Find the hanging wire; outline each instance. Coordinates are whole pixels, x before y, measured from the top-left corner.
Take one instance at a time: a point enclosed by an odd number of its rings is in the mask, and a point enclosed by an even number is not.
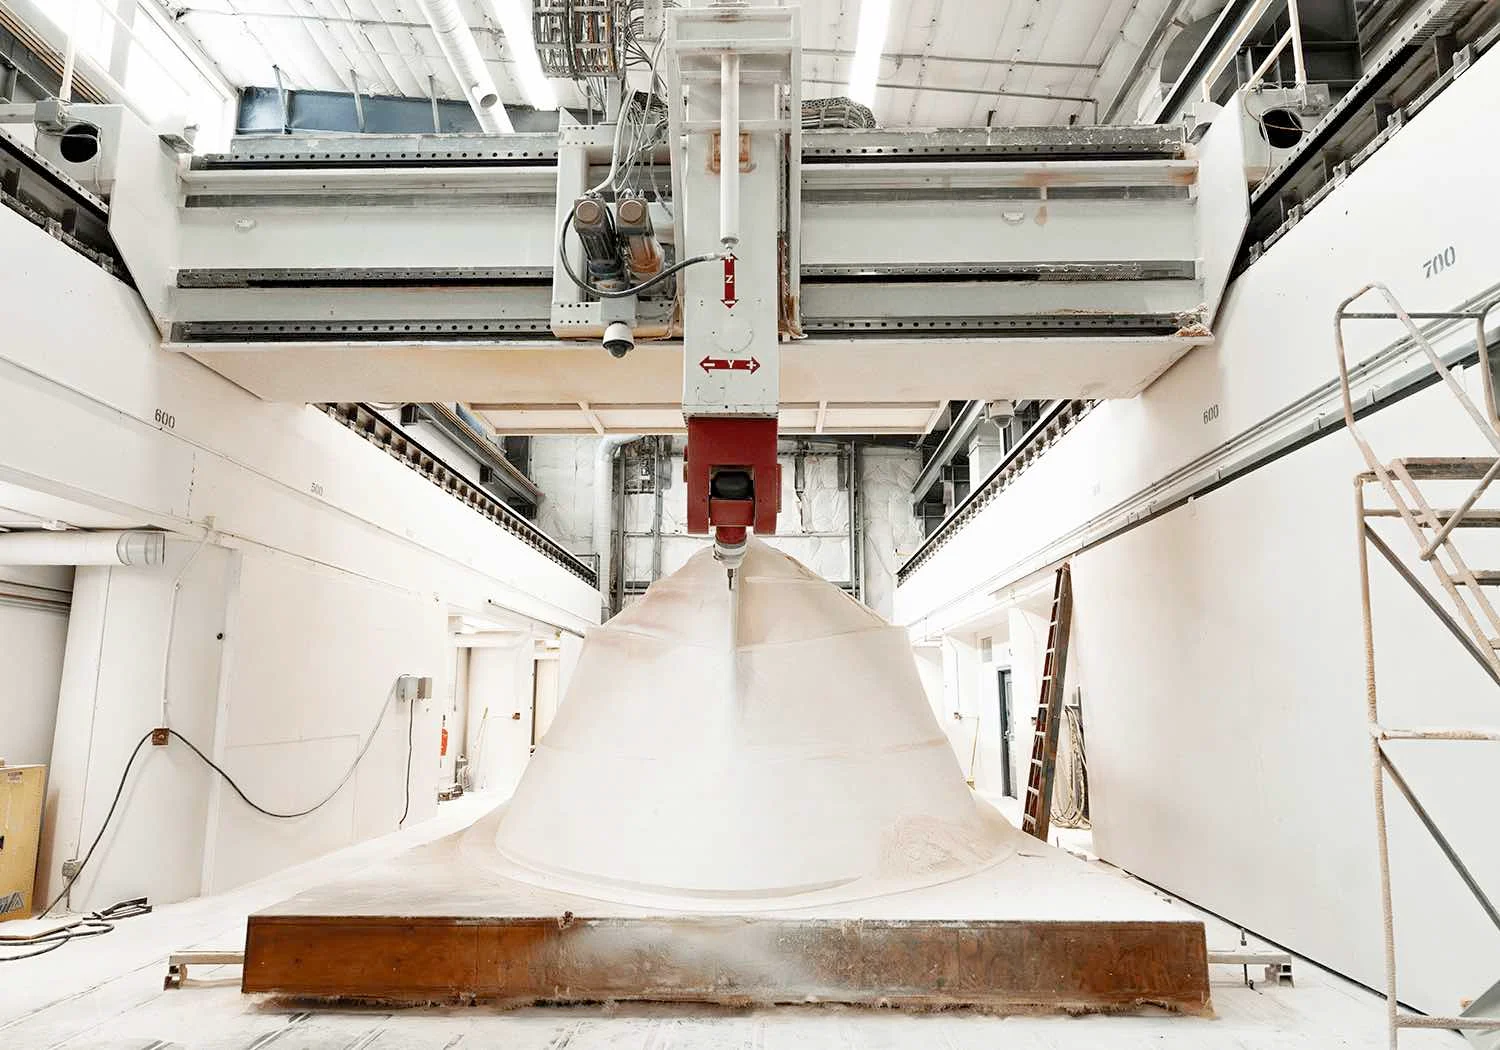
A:
[[[372,728],[354,760],[337,784],[318,802],[303,809],[287,812],[271,810],[252,800],[232,777],[189,739],[168,726],[164,731],[187,746],[200,760],[221,777],[234,793],[250,808],[267,817],[283,820],[292,820],[307,816],[325,806],[342,791],[359,767],[374,741],[396,694],[401,679],[399,675],[388,691]],[[43,919],[68,895],[90,861],[110,825],[119,804],[132,769],[143,748],[158,731],[148,729],[137,742],[123,770],[111,803],[96,835],[84,856],[58,894],[38,917]],[[408,747],[408,764],[410,760],[411,741],[409,726]],[[70,936],[89,936],[88,932],[79,932]],[[408,803],[409,808],[409,769],[408,765]],[[101,929],[93,932],[103,933],[109,930]],[[113,915],[118,919],[126,915]]]

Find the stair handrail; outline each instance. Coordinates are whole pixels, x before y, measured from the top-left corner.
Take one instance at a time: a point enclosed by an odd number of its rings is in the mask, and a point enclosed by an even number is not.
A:
[[[1422,522],[1435,530],[1433,536],[1420,542],[1420,560],[1431,561],[1491,483],[1500,475],[1500,436],[1490,418],[1479,409],[1440,358],[1431,342],[1415,323],[1412,316],[1383,282],[1370,282],[1340,302],[1335,313],[1335,339],[1345,424],[1369,466],[1398,508],[1407,516],[1405,501],[1397,498],[1394,481],[1385,465],[1381,463],[1359,429],[1354,408],[1343,326],[1345,319],[1397,319],[1406,329],[1410,340],[1421,349],[1436,373],[1461,405],[1495,451],[1496,462],[1464,501],[1445,522],[1432,515],[1433,523]],[[1487,339],[1485,326],[1488,313],[1496,306],[1494,302],[1475,310],[1421,313],[1421,317],[1436,319],[1472,319],[1476,327],[1476,348],[1483,366],[1487,367]],[[1378,291],[1390,307],[1391,313],[1349,313],[1349,306],[1371,291]]]
[[[1388,317],[1401,321],[1410,338],[1422,351],[1438,375],[1460,403],[1500,458],[1500,434],[1469,397],[1459,382],[1444,365],[1431,343],[1402,306],[1386,284],[1371,281],[1340,302],[1335,315],[1335,341],[1338,360],[1345,423],[1372,469],[1380,473],[1378,460],[1358,429],[1353,403],[1343,328],[1344,319],[1376,319]],[[1470,318],[1476,323],[1476,347],[1483,359],[1486,345],[1485,320],[1495,303],[1478,310],[1423,313],[1424,318]],[[1378,291],[1391,308],[1391,314],[1350,314],[1347,309],[1351,304],[1371,291]]]
[[[1340,302],[1335,313],[1335,339],[1346,427],[1365,459],[1371,476],[1377,481],[1413,536],[1421,555],[1435,570],[1439,583],[1461,615],[1494,670],[1500,674],[1500,659],[1494,648],[1495,632],[1500,631],[1500,617],[1449,535],[1495,477],[1500,475],[1500,435],[1446,367],[1428,339],[1386,284],[1371,281]],[[1444,522],[1428,505],[1400,459],[1388,465],[1380,461],[1357,425],[1343,330],[1344,319],[1397,319],[1494,449],[1497,460],[1467,500]],[[1477,310],[1417,313],[1423,319],[1472,319],[1477,327],[1477,348],[1482,362],[1487,362],[1485,320],[1492,304]],[[1347,307],[1372,290],[1381,293],[1392,313],[1350,313]],[[1482,627],[1468,601],[1472,600],[1491,629]],[[1453,567],[1445,566],[1435,553],[1445,548]],[[1393,472],[1411,492],[1411,501],[1402,495]],[[1454,578],[1466,588],[1461,596]]]

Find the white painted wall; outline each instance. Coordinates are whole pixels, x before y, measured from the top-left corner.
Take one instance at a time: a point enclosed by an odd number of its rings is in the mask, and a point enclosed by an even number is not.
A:
[[[533,736],[538,743],[544,736],[551,725],[561,700],[560,689],[560,662],[555,655],[547,658],[538,657],[535,664],[535,674],[534,691],[535,698],[534,729]]]
[[[913,646],[913,653],[922,686],[931,707],[940,724],[945,716],[945,708],[943,666],[943,653],[941,644],[929,644]],[[951,711],[947,711],[947,716],[951,717]]]
[[[1380,932],[1356,568],[1348,484],[1361,463],[1345,436],[1327,439],[1076,560],[1079,680],[1085,692],[1096,845],[1101,855],[1374,984],[1380,971]],[[1427,1010],[1452,1010],[1495,980],[1500,941],[1394,792],[1390,791],[1403,994]],[[1493,725],[1496,689],[1391,572],[1377,565],[1374,578],[1378,664],[1385,719],[1395,725]],[[1500,763],[1478,746],[1407,744],[1395,750],[1405,773],[1484,885],[1500,887],[1500,850],[1494,842],[1492,801],[1500,789]],[[1423,447],[1419,436],[1442,430],[1442,399],[1424,394],[1375,416],[1370,427],[1390,449]],[[1131,594],[1128,611],[1113,595]]]
[[[506,645],[498,643],[471,649],[469,689],[471,724],[484,726],[476,751],[469,752],[475,764],[475,783],[478,788],[506,797],[513,791],[530,756],[533,711],[534,643],[530,635],[519,635]]]
[[[922,526],[912,513],[910,489],[921,467],[919,453],[897,448],[869,448],[862,451],[861,490],[864,518],[864,580],[866,604],[889,619],[894,610],[895,570],[922,542]],[[847,581],[849,574],[848,544],[836,536],[817,535],[847,528],[848,494],[838,490],[834,459],[809,457],[806,475],[807,487],[799,507],[794,488],[792,457],[781,456],[783,471],[783,508],[773,545],[792,554],[828,580]],[[575,553],[593,553],[593,463],[597,437],[540,436],[532,439],[531,477],[545,493],[537,524]],[[682,457],[677,455],[669,470],[671,483],[664,493],[662,573],[674,571],[708,541],[685,535],[685,487],[682,481]],[[626,567],[631,579],[648,579],[652,560],[652,541],[641,536],[626,543]],[[628,531],[645,532],[653,526],[653,496],[632,494],[627,500]]]
[[[979,791],[994,794],[1003,794],[1003,778],[999,760],[999,686],[996,662],[993,657],[993,631],[986,630],[979,634],[976,641],[973,723],[970,727],[971,735],[977,733],[978,748],[971,745],[970,775]],[[990,642],[988,656],[984,644]]]
[[[132,753],[144,735],[160,723],[169,614],[175,629],[166,680],[169,724],[207,751],[214,738],[225,601],[233,573],[234,554],[219,547],[204,547],[183,576],[174,611],[172,584],[194,553],[193,544],[168,543],[164,567],[81,567],[77,570],[56,727],[39,872],[39,896],[51,900],[64,886],[58,871],[64,859],[84,857],[101,828]],[[95,908],[142,894],[164,903],[202,892],[203,856],[213,774],[181,745],[161,748],[144,744],[113,820],[69,897],[74,908]]]
[[[794,456],[784,454],[778,457],[781,468],[781,506],[775,535],[766,540],[772,546],[794,556],[813,571],[833,582],[848,583],[851,571],[850,546],[847,538],[850,492],[839,487],[837,457],[830,455],[810,455],[805,458],[804,490],[799,498],[795,486]],[[673,454],[667,470],[670,483],[663,493],[661,571],[664,576],[681,568],[691,556],[709,545],[709,538],[686,533],[687,499],[682,453]],[[627,536],[624,546],[625,579],[635,582],[651,580],[653,540],[645,536]],[[627,494],[624,518],[626,533],[643,533],[651,531],[654,511],[653,494]]]
[[[0,288],[6,335],[0,347],[0,481],[30,495],[172,532],[170,570],[211,526],[212,541],[185,580],[172,662],[170,723],[230,768],[251,796],[293,806],[337,776],[357,734],[366,732],[394,674],[403,669],[432,674],[442,698],[448,666],[446,623],[450,610],[505,608],[526,619],[581,629],[598,619],[595,590],[313,407],[263,403],[187,357],[162,351],[146,312],[130,290],[12,213],[0,213],[0,242],[25,261]],[[270,823],[251,815],[178,743],[142,755],[112,827],[73,896],[74,905],[97,906],[144,893],[160,904],[252,877],[394,826],[407,748],[389,723],[345,796],[306,821]],[[58,885],[58,867],[96,834],[132,746],[160,717],[160,675],[171,574],[122,569],[79,572],[64,664],[43,862],[43,889]],[[430,814],[439,768],[436,740],[441,700],[416,711],[412,817]],[[29,512],[68,516],[28,505]]]
[[[564,633],[559,637],[558,666],[558,700],[559,706],[566,697],[582,650],[582,639],[575,635]]]
[[[256,803],[278,812],[297,812],[320,802],[339,782],[374,731],[371,748],[347,786],[322,809],[298,821],[278,821],[251,810],[220,783],[212,788],[211,846],[205,864],[205,892],[219,892],[332,849],[396,829],[404,809],[409,728],[412,754],[409,822],[419,822],[434,813],[440,770],[438,734],[450,663],[446,608],[431,595],[394,588],[273,552],[247,551],[242,557],[229,607],[225,673],[219,693],[215,754],[226,770]],[[391,698],[397,676],[404,674],[434,677],[433,699],[411,706]]]
[[[447,755],[441,764],[440,783],[445,786],[455,780],[457,759],[468,754],[468,685],[469,649],[450,645],[450,669],[443,711],[446,716],[446,725],[449,735]]]
[[[1102,857],[1367,984],[1381,982],[1381,935],[1362,668],[1351,479],[1362,464],[1347,433],[1337,432],[1196,500],[1074,557],[1075,639],[1066,689],[1083,688],[1097,849]],[[1339,408],[1320,387],[1334,375],[1332,317],[1336,302],[1369,279],[1385,279],[1411,309],[1448,309],[1500,282],[1500,212],[1493,207],[1493,138],[1474,137],[1500,92],[1500,54],[1487,55],[1237,280],[1217,325],[1218,343],[1187,357],[1138,399],[1100,404],[898,590],[897,613],[919,639],[966,635],[975,618],[993,616],[1048,581],[1039,571],[1166,497],[1177,469],[1205,476]],[[1425,1010],[1450,1012],[1496,980],[1500,942],[1400,801],[1391,793],[1401,997]],[[1393,724],[1493,724],[1495,689],[1388,571],[1377,568],[1374,579],[1379,676],[1386,719]],[[1500,889],[1500,847],[1491,833],[1500,766],[1482,744],[1402,746],[1398,760],[1482,883]],[[1364,426],[1384,457],[1476,453],[1476,437],[1442,389],[1431,389],[1376,413]],[[1019,709],[1034,705],[1035,689],[1020,670],[1038,626],[1012,616],[1010,630]],[[1362,360],[1397,337],[1393,325],[1359,321],[1351,331],[1351,356]],[[1464,535],[1478,565],[1500,564],[1500,544],[1493,537]],[[1421,262],[1451,244],[1460,263],[1429,278]],[[1390,382],[1410,360],[1366,382]],[[1410,538],[1391,532],[1399,550],[1412,554]]]
[[[1040,695],[1051,613],[1051,593],[1049,589],[1007,609],[1008,653],[1011,676],[1013,722],[1011,726],[1010,755],[1013,795],[1023,798],[1029,775],[1036,725],[1035,717]],[[998,761],[999,736],[998,694],[997,705],[989,717],[996,730],[987,733],[981,766],[987,788],[998,792],[1002,773]],[[1070,695],[1071,682],[1064,682],[1064,695]]]
[[[975,733],[981,730],[979,686],[980,666],[977,639],[973,634],[955,634],[943,638],[942,651],[945,705],[939,721],[953,748],[966,778],[973,779],[977,758]]]
[[[863,558],[865,604],[889,620],[893,616],[897,569],[920,545],[924,537],[922,524],[913,513],[911,489],[921,469],[921,455],[914,451],[878,447],[864,449],[861,454],[861,496],[863,504],[864,539]]]
[[[593,554],[593,482],[594,460],[598,439],[593,437],[539,436],[531,440],[530,477],[544,494],[536,520],[541,528],[575,554]]]
[[[42,607],[37,604],[7,601],[3,598],[9,584],[21,593],[33,593],[34,588],[45,588],[48,596],[66,602],[72,587],[72,568],[0,566],[0,684],[0,760],[13,765],[50,763],[68,621],[68,610]]]

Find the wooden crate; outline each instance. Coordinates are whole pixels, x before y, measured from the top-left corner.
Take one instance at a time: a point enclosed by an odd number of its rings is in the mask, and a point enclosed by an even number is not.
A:
[[[45,777],[45,765],[7,766],[0,764],[0,921],[28,918],[33,914],[38,848],[42,819]]]

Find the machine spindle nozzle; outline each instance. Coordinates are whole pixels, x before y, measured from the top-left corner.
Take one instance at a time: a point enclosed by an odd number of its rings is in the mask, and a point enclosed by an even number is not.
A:
[[[745,528],[721,527],[714,531],[714,557],[727,569],[729,589],[733,590],[736,574],[743,562],[748,545],[748,536]]]

